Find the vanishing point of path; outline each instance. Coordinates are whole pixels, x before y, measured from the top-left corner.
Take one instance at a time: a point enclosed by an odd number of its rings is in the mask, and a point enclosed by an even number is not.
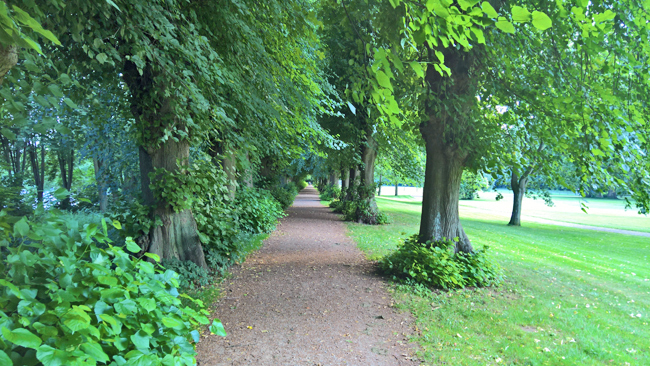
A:
[[[233,276],[225,282],[222,297],[213,312],[222,321],[228,334],[225,338],[212,335],[203,339],[198,346],[198,366],[239,365],[417,365],[406,337],[413,332],[409,313],[400,313],[392,305],[392,297],[386,292],[387,282],[375,274],[375,266],[364,257],[352,240],[345,235],[345,226],[338,216],[322,205],[314,188],[308,187],[300,193],[275,232],[266,240],[262,249],[251,255],[243,264],[232,268]]]

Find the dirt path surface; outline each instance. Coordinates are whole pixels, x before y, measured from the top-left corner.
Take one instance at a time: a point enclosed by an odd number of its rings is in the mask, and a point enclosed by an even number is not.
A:
[[[391,296],[386,292],[386,282],[375,274],[375,266],[365,259],[352,240],[345,235],[345,227],[338,217],[320,203],[316,189],[309,187],[300,193],[277,229],[265,242],[263,248],[248,258],[246,262],[232,269],[233,276],[224,287],[225,294],[213,311],[222,321],[228,333],[228,337],[208,336],[199,343],[197,361],[200,366],[233,365],[419,365],[413,359],[413,351],[406,339],[412,333],[411,316],[407,313],[401,313],[393,309]]]

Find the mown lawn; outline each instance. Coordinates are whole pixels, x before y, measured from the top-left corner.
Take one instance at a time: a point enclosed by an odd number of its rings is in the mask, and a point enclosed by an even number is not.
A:
[[[471,211],[464,215],[462,222],[475,247],[488,246],[494,258],[504,269],[507,281],[498,288],[445,292],[428,290],[420,287],[397,285],[394,291],[398,306],[415,314],[418,332],[413,340],[421,345],[421,357],[426,364],[479,365],[650,365],[650,238],[637,237],[531,223],[519,228],[505,226],[503,218]],[[378,259],[395,248],[398,243],[419,229],[420,202],[401,197],[397,199],[378,198],[379,207],[391,216],[392,224],[382,226],[367,226],[349,223],[349,234],[372,259]]]

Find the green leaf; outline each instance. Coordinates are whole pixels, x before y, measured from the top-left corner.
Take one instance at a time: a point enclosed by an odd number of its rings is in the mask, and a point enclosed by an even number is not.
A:
[[[473,6],[479,2],[479,0],[458,0],[458,3],[463,10],[466,10],[473,7]]]
[[[223,325],[219,319],[214,319],[211,326],[209,328],[212,334],[215,334],[220,336],[225,337],[227,334]]]
[[[68,365],[69,361],[67,352],[55,349],[52,347],[47,345],[43,345],[37,349],[37,359],[42,362],[43,366],[61,366]]]
[[[150,336],[141,330],[136,333],[132,335],[131,336],[130,338],[133,343],[136,347],[137,348],[143,350],[148,350],[149,348],[149,340]]]
[[[74,332],[84,329],[88,328],[90,325],[90,318],[86,312],[77,306],[70,310],[64,315],[61,318],[62,323],[72,330]]]
[[[424,78],[424,71],[420,63],[418,62],[410,62],[409,64],[419,78]]]
[[[498,16],[497,12],[496,11],[489,2],[486,1],[481,4],[481,7],[484,13],[490,18],[497,18]]]
[[[126,240],[126,249],[133,253],[138,253],[142,250],[141,249],[135,242],[132,238],[133,237],[127,237]]]
[[[168,316],[162,319],[162,321],[163,325],[170,328],[182,328],[184,325],[184,323],[174,318]]]
[[[63,200],[67,198],[71,194],[64,188],[58,188],[53,194],[57,200]]]
[[[145,253],[144,255],[149,258],[153,259],[156,262],[160,262],[161,259],[160,258],[157,254],[153,253]]]
[[[482,29],[475,27],[471,27],[471,30],[474,35],[476,38],[478,43],[481,44],[485,44],[485,38]]]
[[[27,348],[37,349],[41,345],[42,341],[39,337],[30,332],[29,330],[21,328],[10,330],[4,326],[2,329],[2,334],[6,340],[16,345],[21,346]]]
[[[0,365],[5,366],[13,366],[13,362],[12,361],[4,351],[0,350]]]
[[[63,101],[64,103],[70,107],[70,108],[75,109],[77,108],[77,105],[69,98],[64,98]]]
[[[387,89],[392,90],[393,90],[389,77],[382,71],[380,70],[376,72],[376,78],[379,85]]]
[[[347,103],[350,110],[355,116],[356,114],[356,109],[352,103],[348,101]]]
[[[104,53],[98,53],[95,58],[102,64],[103,64],[108,60],[108,56]]]
[[[532,24],[538,29],[543,31],[551,27],[552,25],[552,20],[545,13],[537,11],[532,12]]]
[[[495,24],[497,28],[506,33],[515,33],[515,29],[513,25],[508,21],[504,19],[506,18],[500,18]]]
[[[88,355],[93,358],[96,362],[100,363],[104,363],[109,361],[109,357],[103,350],[100,344],[96,343],[85,343],[81,345],[81,349]]]
[[[30,227],[25,216],[23,216],[19,221],[15,223],[13,230],[14,232],[14,236],[21,235],[19,236],[26,237],[29,232]]]
[[[114,227],[118,230],[122,230],[122,227],[120,222],[116,220],[113,220],[112,223]]]
[[[0,133],[10,140],[15,140],[16,138],[16,134],[10,130],[6,128],[2,128],[1,130],[0,128]]]
[[[512,15],[513,21],[521,23],[529,22],[531,19],[531,13],[526,9],[520,6],[513,6],[512,11]]]

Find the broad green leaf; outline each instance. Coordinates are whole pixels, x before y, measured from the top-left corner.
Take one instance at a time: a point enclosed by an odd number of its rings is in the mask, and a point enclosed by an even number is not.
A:
[[[481,7],[484,13],[490,18],[497,18],[498,16],[497,12],[496,11],[489,2],[486,1],[481,4]]]
[[[149,312],[155,310],[156,308],[156,303],[154,299],[150,298],[138,298],[137,301],[145,310]]]
[[[379,85],[387,89],[392,90],[393,88],[392,86],[389,77],[382,71],[380,70],[376,72],[376,78]]]
[[[137,348],[143,350],[148,350],[149,348],[149,340],[150,336],[141,330],[136,333],[132,335],[131,336],[130,338],[133,343],[136,347]]]
[[[19,221],[14,224],[14,235],[17,236],[19,235],[23,237],[26,236],[29,232],[29,224],[25,216],[23,216]]]
[[[520,6],[513,6],[512,11],[512,15],[513,21],[521,23],[529,22],[531,19],[531,13],[526,9]]]
[[[93,358],[96,362],[100,363],[104,363],[109,361],[109,357],[104,351],[101,345],[97,343],[85,343],[81,345],[81,349],[88,355]]]
[[[463,10],[466,10],[473,7],[473,6],[479,2],[479,0],[458,0],[458,3]]]
[[[9,357],[4,351],[0,350],[0,365],[5,366],[13,366],[13,362],[12,361]]]
[[[77,306],[75,307],[62,316],[61,319],[62,323],[72,330],[74,332],[84,329],[88,328],[90,325],[90,318],[87,313]]]
[[[471,30],[474,35],[476,38],[478,43],[481,44],[485,44],[485,39],[484,34],[482,29],[476,27],[472,27]]]
[[[515,29],[513,25],[508,21],[504,19],[506,18],[500,18],[495,24],[497,28],[506,33],[515,33]]]
[[[55,349],[52,347],[47,345],[43,345],[38,348],[37,353],[37,359],[42,362],[43,366],[65,366],[69,365],[68,353],[64,351]]]
[[[219,319],[214,319],[211,326],[209,328],[212,334],[215,334],[220,336],[225,337],[227,334],[223,325]]]
[[[76,109],[77,107],[77,105],[69,98],[64,98],[63,101],[66,105],[73,109]]]
[[[29,330],[21,328],[10,330],[4,326],[2,329],[2,334],[6,340],[16,345],[21,346],[27,348],[37,349],[41,345],[42,341],[39,337],[30,332]]]
[[[108,56],[104,53],[98,53],[95,58],[102,64],[106,62],[108,60]]]
[[[122,230],[122,227],[120,222],[116,220],[112,220],[112,223],[114,227],[118,230]]]
[[[162,319],[162,321],[163,325],[170,328],[180,328],[184,326],[184,323],[179,320],[176,319],[169,316],[168,316]]]
[[[57,200],[63,200],[67,198],[71,194],[64,188],[58,188],[53,194]]]
[[[552,20],[545,13],[537,11],[532,12],[532,24],[538,29],[543,31],[551,27],[552,25]]]
[[[160,262],[160,258],[157,254],[153,253],[145,253],[144,255],[149,258],[153,259],[156,262]]]
[[[135,242],[132,238],[133,237],[127,237],[126,240],[126,249],[133,253],[138,253],[142,250],[141,249]]]
[[[0,133],[6,137],[7,139],[12,140],[12,141],[16,139],[16,134],[10,130],[6,128],[2,128],[1,130],[0,128]]]
[[[410,62],[409,64],[419,78],[424,78],[424,71],[420,63],[418,62]]]

